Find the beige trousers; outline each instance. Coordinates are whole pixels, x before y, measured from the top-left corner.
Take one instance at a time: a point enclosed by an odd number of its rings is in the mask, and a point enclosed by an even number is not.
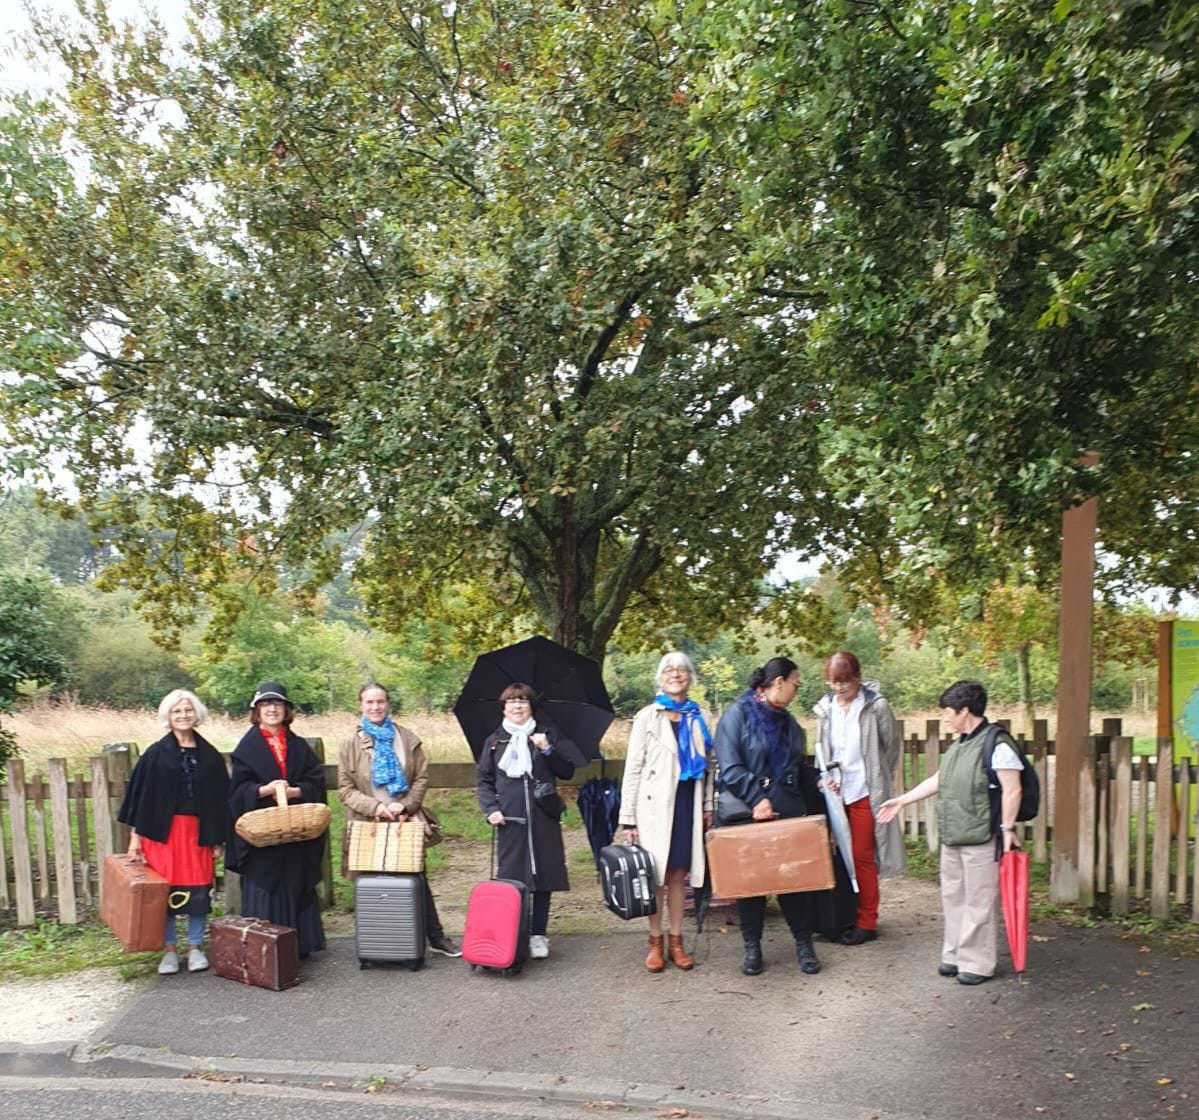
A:
[[[959,971],[987,977],[995,975],[999,918],[998,862],[995,857],[995,843],[991,840],[979,845],[942,845],[940,860],[940,884],[944,923],[941,963],[957,966]]]

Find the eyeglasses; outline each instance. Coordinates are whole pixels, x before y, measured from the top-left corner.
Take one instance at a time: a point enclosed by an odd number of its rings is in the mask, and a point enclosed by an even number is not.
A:
[[[521,699],[509,699],[504,702],[505,706],[514,707],[527,707],[531,706],[529,701]]]

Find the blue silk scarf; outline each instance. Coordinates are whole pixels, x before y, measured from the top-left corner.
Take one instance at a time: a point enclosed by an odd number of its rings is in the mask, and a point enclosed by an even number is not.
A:
[[[655,704],[660,708],[681,714],[681,724],[677,746],[680,770],[679,781],[702,779],[706,771],[706,758],[695,747],[693,727],[698,725],[706,748],[710,753],[712,745],[711,734],[700,712],[699,705],[693,700],[677,701],[660,691],[655,698]]]
[[[409,784],[395,749],[396,727],[388,716],[381,725],[370,721],[364,716],[361,720],[361,728],[373,741],[375,745],[372,763],[372,780],[375,786],[385,788],[392,797],[408,792]]]

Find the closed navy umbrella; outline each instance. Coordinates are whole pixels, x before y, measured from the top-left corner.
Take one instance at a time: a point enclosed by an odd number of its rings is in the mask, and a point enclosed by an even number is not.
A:
[[[487,736],[498,727],[501,719],[499,697],[504,688],[513,683],[526,683],[537,692],[537,714],[554,725],[579,748],[575,764],[584,766],[589,760],[603,758],[598,745],[614,716],[599,664],[544,637],[539,636],[478,656],[453,710],[477,760]]]

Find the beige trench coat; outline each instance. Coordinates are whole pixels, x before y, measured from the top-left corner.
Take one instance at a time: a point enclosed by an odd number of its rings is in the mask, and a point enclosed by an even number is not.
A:
[[[395,746],[409,786],[408,792],[394,798],[382,787],[374,787],[372,776],[374,742],[360,727],[351,738],[342,741],[339,748],[338,794],[346,809],[346,820],[374,820],[377,807],[397,802],[403,805],[407,814],[411,815],[421,808],[429,782],[427,760],[419,738],[411,731],[397,724]],[[349,833],[348,826],[342,833],[342,876],[347,878],[347,866]]]
[[[629,741],[622,786],[620,820],[622,827],[636,827],[639,832],[639,842],[652,856],[659,886],[663,885],[669,850],[680,768],[676,738],[666,711],[651,704],[639,711],[634,719]],[[697,726],[693,730],[696,750],[709,761],[704,780],[695,782],[692,842],[691,884],[703,884],[706,870],[704,847],[704,811],[712,808],[712,760]],[[711,728],[711,718],[707,712],[700,712],[706,724]]]

